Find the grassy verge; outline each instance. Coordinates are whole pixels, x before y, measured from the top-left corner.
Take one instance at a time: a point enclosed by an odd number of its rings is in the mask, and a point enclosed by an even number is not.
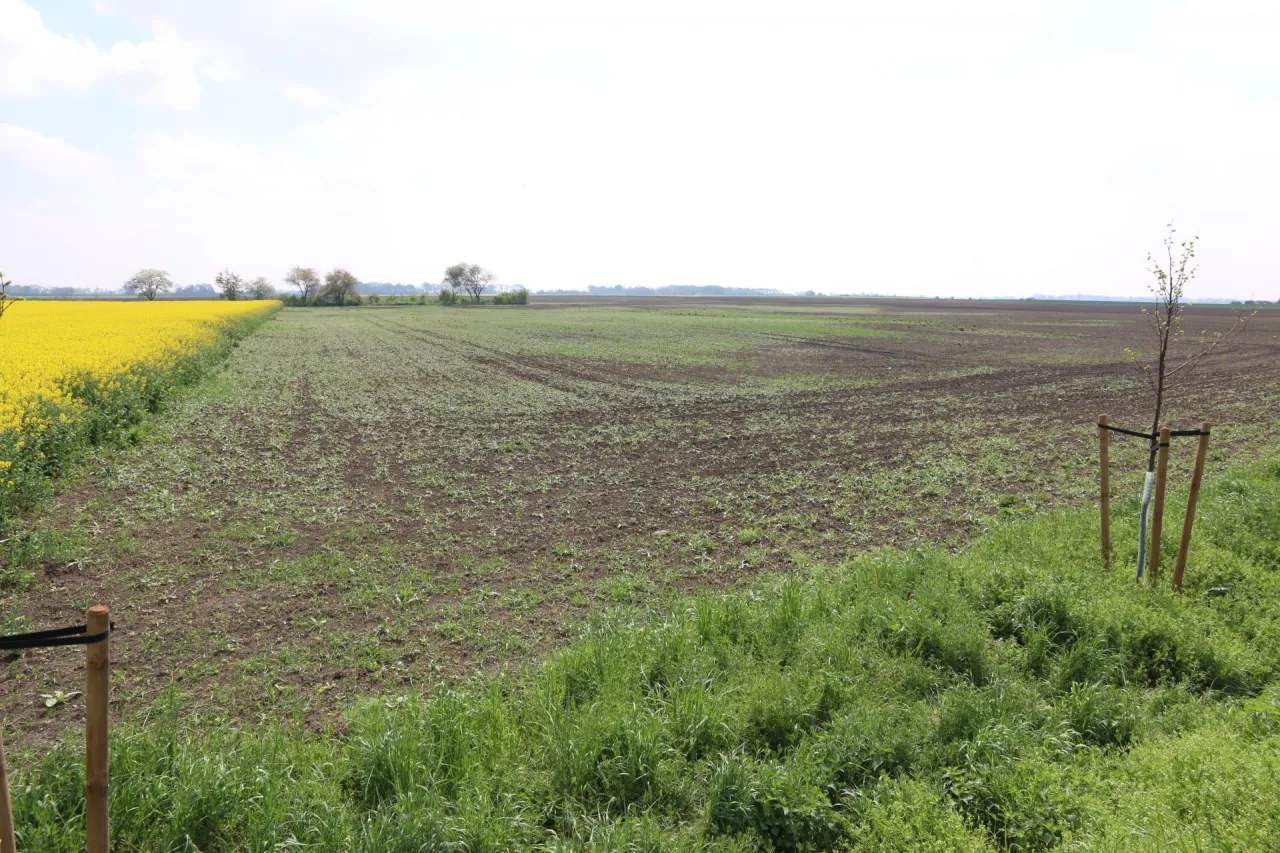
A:
[[[172,696],[117,732],[113,741],[111,805],[116,851],[343,850],[391,851],[548,849],[553,850],[1181,850],[1276,849],[1280,842],[1280,609],[1280,460],[1271,459],[1220,477],[1205,493],[1184,596],[1133,583],[1133,549],[1120,548],[1111,572],[1099,566],[1094,512],[1060,511],[999,527],[958,556],[940,550],[882,551],[806,575],[767,579],[750,592],[689,598],[671,613],[618,612],[602,618],[568,648],[517,677],[482,680],[352,707],[340,731],[311,732],[274,723],[251,727],[185,716]],[[82,845],[83,758],[75,739],[27,765],[13,785],[21,850],[74,851]],[[1116,542],[1134,539],[1134,505],[1117,506]],[[1164,550],[1176,550],[1176,520]]]

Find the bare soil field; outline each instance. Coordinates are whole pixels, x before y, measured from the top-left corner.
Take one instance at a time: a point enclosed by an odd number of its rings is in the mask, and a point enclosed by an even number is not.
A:
[[[106,454],[83,471],[7,545],[7,559],[35,574],[31,588],[2,604],[12,628],[73,624],[91,602],[109,602],[116,620],[114,713],[128,716],[169,688],[181,692],[187,707],[253,719],[293,717],[321,727],[351,694],[395,690],[526,664],[606,607],[649,607],[684,589],[743,586],[762,572],[797,571],[881,546],[930,541],[956,548],[999,520],[1051,506],[1091,501],[1096,487],[1095,416],[1106,411],[1115,423],[1145,430],[1150,394],[1124,347],[1146,344],[1145,320],[1134,306],[986,301],[543,297],[526,309],[409,307],[285,310],[239,347],[220,374],[157,418],[138,446]],[[1211,471],[1276,441],[1280,428],[1280,312],[1262,312],[1242,335],[1174,388],[1167,422],[1180,428],[1216,421]],[[75,701],[45,710],[40,695],[78,688],[80,656],[54,649],[12,658],[0,676],[0,706],[13,724],[50,739],[78,720]],[[1137,492],[1143,453],[1140,440],[1116,440],[1113,483],[1118,495]],[[1196,308],[1186,323],[1192,331],[1227,329],[1237,316],[1227,309]],[[1193,447],[1175,447],[1171,476],[1185,479]]]

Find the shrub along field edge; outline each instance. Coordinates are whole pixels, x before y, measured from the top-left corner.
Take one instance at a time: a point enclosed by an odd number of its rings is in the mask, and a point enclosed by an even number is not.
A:
[[[516,676],[438,686],[420,695],[373,698],[352,708],[337,729],[314,733],[297,723],[184,717],[180,695],[165,696],[147,715],[116,728],[112,742],[111,817],[116,851],[343,850],[797,850],[842,849],[961,851],[1277,849],[1280,845],[1280,571],[1280,457],[1217,478],[1204,492],[1184,595],[1133,582],[1136,499],[1116,502],[1114,569],[1100,565],[1096,510],[1061,511],[1001,525],[959,555],[940,550],[881,551],[803,576],[770,577],[747,591],[684,598],[674,609],[604,614],[569,647]],[[74,851],[82,847],[83,747],[73,738],[43,756],[21,756],[13,790],[22,851]],[[1165,553],[1173,555],[1180,525],[1170,521]],[[1169,520],[1182,517],[1177,498],[1167,508]]]

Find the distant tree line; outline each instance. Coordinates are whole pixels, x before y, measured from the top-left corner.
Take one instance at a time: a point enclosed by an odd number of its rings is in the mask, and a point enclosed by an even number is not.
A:
[[[13,285],[8,291],[15,297],[27,296],[34,297],[67,297],[92,295],[96,292],[86,288],[62,287],[52,287],[33,285]]]
[[[491,272],[476,264],[461,263],[446,268],[437,297],[438,302],[445,305],[454,305],[464,303],[469,297],[471,304],[480,304],[483,295],[497,277]],[[490,302],[495,305],[519,305],[528,304],[529,292],[524,286],[511,291],[496,293]]]
[[[523,287],[501,290],[494,288],[495,275],[477,264],[463,264],[448,267],[440,284],[424,283],[420,286],[382,283],[363,284],[346,268],[337,267],[321,277],[314,268],[295,266],[284,275],[284,283],[295,291],[279,297],[290,306],[340,306],[359,305],[366,301],[377,304],[424,304],[430,294],[442,305],[481,304],[486,293],[493,293],[491,303],[497,305],[519,305],[528,303],[529,291]],[[213,284],[201,283],[176,286],[167,270],[144,267],[123,283],[121,291],[149,302],[163,298],[236,300],[245,299],[274,299],[279,295],[266,277],[248,278],[227,268],[216,274]],[[10,288],[6,280],[5,299],[9,302],[24,295],[53,297],[102,296],[103,292],[82,289],[26,286]]]
[[[357,305],[362,302],[358,279],[350,272],[344,268],[338,267],[333,269],[322,278],[314,269],[297,266],[287,272],[284,279],[286,284],[298,291],[284,298],[287,305],[302,306],[328,305],[332,306]]]
[[[11,290],[13,296],[39,297],[55,299],[69,299],[87,297],[95,297],[99,298],[112,295],[121,291],[106,291],[75,287],[27,285],[15,285]],[[212,284],[206,283],[173,286],[172,291],[157,291],[157,298],[163,295],[170,295],[174,298],[183,299],[216,299],[219,294]],[[138,295],[137,291],[122,286],[122,292]]]
[[[740,295],[745,296],[788,295],[777,289],[713,286],[683,285],[668,285],[659,287],[631,286],[616,285],[612,286],[590,285],[586,292],[593,295],[663,295],[730,296]]]
[[[421,289],[416,285],[395,283],[375,282],[362,282],[358,285],[362,295],[399,296],[413,296],[423,293],[431,293],[438,292],[440,285],[423,283]]]
[[[226,268],[216,275],[214,285],[201,284],[176,287],[167,271],[153,268],[141,269],[123,285],[123,291],[149,301],[171,294],[186,298],[220,298],[228,300],[251,299],[261,300],[275,298],[275,290],[265,277],[260,276],[252,280],[248,280]]]
[[[194,284],[177,286],[174,291],[174,295],[181,298],[210,299],[217,297],[218,293],[211,284],[205,283]]]
[[[462,263],[448,267],[439,285],[423,283],[421,291],[411,285],[365,285],[344,269],[338,268],[325,275],[323,281],[313,268],[294,267],[285,275],[285,281],[298,292],[285,298],[286,304],[293,306],[381,304],[426,304],[428,293],[434,293],[436,302],[443,305],[480,304],[486,292],[492,289],[496,276],[479,265]],[[529,291],[521,287],[511,291],[494,293],[491,302],[496,305],[519,305],[528,303]]]

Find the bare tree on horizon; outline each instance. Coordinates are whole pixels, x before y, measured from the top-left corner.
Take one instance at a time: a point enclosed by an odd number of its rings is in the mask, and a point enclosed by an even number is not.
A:
[[[453,290],[461,290],[471,296],[472,300],[478,303],[485,288],[496,279],[495,275],[476,264],[460,263],[447,268],[441,283],[441,287]]]

